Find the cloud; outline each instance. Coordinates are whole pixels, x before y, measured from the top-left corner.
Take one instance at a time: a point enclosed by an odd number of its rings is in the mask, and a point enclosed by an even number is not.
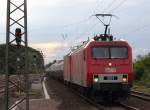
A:
[[[29,0],[28,3],[29,7],[33,7],[31,8],[38,7],[42,7],[49,6],[53,7],[61,5],[61,3],[65,0],[37,0],[39,1],[35,0]]]
[[[149,53],[150,53],[150,48],[134,48],[133,51],[133,56],[134,60],[138,55],[145,55]]]
[[[57,57],[59,52],[64,50],[65,49],[69,47],[70,46],[66,43],[58,42],[50,42],[46,43],[31,43],[29,46],[38,50],[42,51],[45,57],[45,62],[48,63],[48,62],[53,60]]]

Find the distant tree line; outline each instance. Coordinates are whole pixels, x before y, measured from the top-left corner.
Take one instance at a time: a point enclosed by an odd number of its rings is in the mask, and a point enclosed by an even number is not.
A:
[[[143,85],[147,86],[145,87],[150,87],[150,53],[148,53],[148,54],[144,56],[138,55],[136,60],[134,61],[134,65],[135,79],[137,81]]]
[[[9,70],[8,70],[10,74],[15,74],[24,73],[25,61],[25,57],[24,57],[25,55],[24,48],[25,50],[24,46],[22,46],[19,48],[18,49],[16,45],[11,45],[9,51],[10,49],[9,54]],[[29,64],[28,62],[29,72],[31,74],[42,73],[44,70],[44,61],[43,57],[40,52],[34,49],[29,47],[28,50],[28,60]],[[0,45],[0,74],[5,74],[5,64],[6,66],[5,61],[6,45],[2,44],[4,45]]]

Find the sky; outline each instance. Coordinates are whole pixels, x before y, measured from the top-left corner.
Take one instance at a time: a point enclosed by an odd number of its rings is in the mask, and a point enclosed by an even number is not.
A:
[[[150,5],[149,7],[150,1],[148,0],[27,0],[28,20],[28,30],[29,46],[40,50],[44,53],[45,63],[47,63],[56,59],[62,59],[63,57],[73,45],[76,45],[81,42],[88,39],[88,37],[91,38],[96,34],[100,34],[104,32],[104,27],[93,15],[97,13],[109,13],[113,14],[117,16],[117,18],[112,18],[111,27],[111,32],[115,38],[119,39],[123,39],[127,40],[133,49],[133,53],[134,59],[137,55],[141,54],[143,55],[150,52],[150,11]],[[6,10],[7,0],[0,0],[0,44],[5,43],[6,35],[5,36],[6,29]],[[12,0],[19,4],[22,0]],[[16,17],[20,15],[15,15]]]

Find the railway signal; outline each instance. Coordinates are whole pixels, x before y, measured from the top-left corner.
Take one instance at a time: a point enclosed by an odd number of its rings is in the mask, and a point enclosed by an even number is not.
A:
[[[15,37],[17,38],[15,38],[17,46],[20,46],[21,44],[21,35],[22,37],[21,29],[20,28],[16,28],[15,33]]]

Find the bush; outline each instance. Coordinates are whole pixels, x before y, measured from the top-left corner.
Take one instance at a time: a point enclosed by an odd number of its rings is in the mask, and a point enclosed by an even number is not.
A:
[[[142,57],[140,56],[141,57],[137,57],[140,58],[136,60],[138,61],[135,61],[134,65],[135,79],[135,80],[146,87],[150,88],[150,54],[146,55]]]

